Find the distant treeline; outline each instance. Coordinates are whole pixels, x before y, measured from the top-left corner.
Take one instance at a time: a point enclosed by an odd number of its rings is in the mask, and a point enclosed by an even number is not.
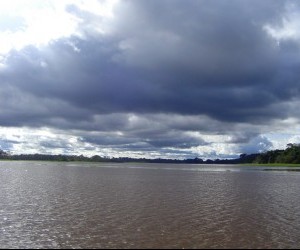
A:
[[[75,155],[57,155],[35,154],[31,154],[11,155],[1,150],[0,151],[0,160],[4,160],[27,161],[47,161],[70,162],[102,162],[123,163],[127,162],[148,163],[185,163],[198,164],[208,162],[206,163],[211,163],[210,159],[209,161],[204,161],[198,158],[192,159],[181,160],[173,159],[163,159],[159,158],[157,159],[135,158],[123,157],[115,158],[103,157],[96,155],[91,157],[87,157],[82,155],[79,156]]]
[[[287,149],[283,150],[278,150],[270,151],[258,155],[255,160],[254,163],[263,163],[261,164],[270,163],[279,163],[296,164],[300,164],[300,144],[287,144]]]
[[[157,159],[135,158],[124,157],[114,158],[103,157],[96,155],[91,157],[72,155],[56,155],[34,154],[29,154],[13,155],[9,154],[2,150],[0,150],[0,158],[1,160],[38,161],[49,161],[72,162],[104,162],[123,163],[127,162],[146,163],[174,163],[197,164],[252,164],[250,163],[259,164],[270,164],[277,163],[296,164],[300,164],[300,144],[288,144],[286,150],[279,150],[269,151],[264,153],[250,154],[242,154],[239,158],[235,159],[229,159],[203,160],[199,158],[181,160],[175,159],[163,159],[159,158]]]
[[[263,164],[300,164],[300,144],[294,144],[290,143],[285,150],[275,150],[269,151],[262,153],[246,155],[248,154],[242,154],[239,159],[231,160],[232,163],[242,164],[246,163]]]

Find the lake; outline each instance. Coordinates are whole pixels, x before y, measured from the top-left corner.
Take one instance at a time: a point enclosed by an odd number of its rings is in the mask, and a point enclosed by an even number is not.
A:
[[[0,162],[0,248],[300,248],[300,172],[291,171],[287,168],[275,168],[271,171],[264,171],[271,168],[253,167],[157,164],[109,164],[34,162]]]

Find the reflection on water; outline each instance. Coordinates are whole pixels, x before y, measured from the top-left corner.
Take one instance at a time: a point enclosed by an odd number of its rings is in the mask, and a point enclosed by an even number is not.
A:
[[[300,172],[264,171],[264,168],[250,168],[230,166],[166,165],[152,164],[92,164],[21,162],[0,162],[0,248],[298,248],[300,244]]]

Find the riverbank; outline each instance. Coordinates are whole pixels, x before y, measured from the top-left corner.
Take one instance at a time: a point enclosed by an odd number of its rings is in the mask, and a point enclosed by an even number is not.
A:
[[[299,167],[300,169],[300,164],[296,164],[280,163],[270,163],[262,164],[251,163],[247,164],[236,164],[239,166],[251,166],[256,167],[254,166],[258,167],[260,166],[263,167]]]

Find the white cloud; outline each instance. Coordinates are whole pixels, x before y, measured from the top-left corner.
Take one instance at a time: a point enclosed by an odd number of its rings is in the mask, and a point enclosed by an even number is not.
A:
[[[79,20],[64,10],[63,6],[56,5],[55,2],[47,1],[21,1],[17,0],[12,2],[11,5],[5,4],[3,0],[0,3],[0,8],[2,13],[6,11],[13,16],[21,18],[23,21],[22,26],[17,27],[13,30],[7,29],[0,33],[0,54],[7,54],[11,49],[20,50],[26,46],[29,45],[39,46],[46,45],[51,41],[63,37],[67,37],[75,33]]]
[[[107,0],[103,1],[91,0],[87,1],[77,0],[16,0],[11,1],[0,0],[0,16],[3,16],[1,20],[3,24],[0,30],[0,55],[6,55],[11,49],[19,50],[29,45],[33,45],[37,47],[46,45],[52,41],[62,38],[73,36],[71,35],[81,36],[78,27],[83,20],[75,15],[67,11],[67,6],[74,5],[82,11],[85,11],[103,18],[113,18],[113,9],[119,0]],[[104,28],[95,23],[94,28],[95,31],[103,32]],[[14,19],[23,20],[19,24],[12,23]]]
[[[272,37],[280,44],[281,41],[289,39],[295,40],[299,40],[300,36],[300,13],[299,9],[295,6],[295,4],[290,3],[286,5],[286,12],[281,21],[281,25],[277,25],[267,24],[263,27],[266,32]]]
[[[88,0],[90,1],[82,0],[64,0],[65,4],[74,4],[80,8],[80,9],[94,14],[103,17],[110,18],[114,17],[113,10],[115,6],[120,0],[101,0],[103,1],[95,0]]]
[[[47,128],[43,128],[35,129],[23,127],[24,128],[17,128],[9,127],[11,128],[0,127],[0,148],[5,146],[4,150],[9,150],[11,153],[16,154],[24,153],[31,154],[39,153],[48,154],[82,154],[83,151],[87,155],[94,155],[100,153],[93,147],[88,143],[80,141],[78,136],[70,134],[57,130]]]

